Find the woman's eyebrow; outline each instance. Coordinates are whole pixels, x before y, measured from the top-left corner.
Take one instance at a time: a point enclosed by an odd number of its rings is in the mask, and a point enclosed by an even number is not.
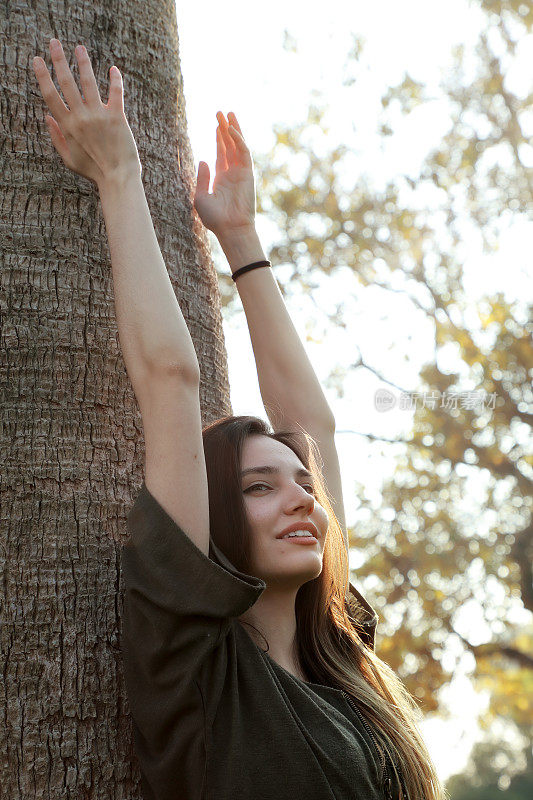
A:
[[[251,473],[273,474],[277,474],[281,471],[279,468],[271,466],[259,466],[255,467],[249,468],[241,471],[241,478]],[[295,470],[295,475],[302,477],[306,477],[313,478],[312,473],[308,470],[303,468],[299,468]]]

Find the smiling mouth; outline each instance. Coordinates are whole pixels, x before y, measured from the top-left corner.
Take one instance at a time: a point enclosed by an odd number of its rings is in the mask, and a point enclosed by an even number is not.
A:
[[[305,544],[309,545],[318,543],[317,538],[310,534],[309,535],[292,537],[291,536],[281,537],[279,541],[286,541],[295,542],[301,544]]]

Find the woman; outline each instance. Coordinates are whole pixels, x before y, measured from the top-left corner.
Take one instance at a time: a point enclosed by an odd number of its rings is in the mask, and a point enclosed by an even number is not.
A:
[[[43,59],[33,60],[41,93],[53,115],[46,118],[53,144],[67,167],[93,181],[99,189],[109,239],[121,349],[142,414],[146,448],[145,479],[127,519],[130,536],[121,553],[125,595],[121,643],[144,798],[152,800],[270,800],[443,799],[445,793],[417,727],[419,708],[392,670],[373,652],[377,614],[348,580],[347,538],[332,414],[292,323],[268,263],[237,273],[241,268],[265,260],[255,229],[255,190],[252,160],[235,115],[218,115],[216,175],[210,195],[208,165],[200,161],[194,205],[204,225],[217,235],[235,277],[250,329],[263,401],[274,429],[257,417],[227,416],[202,429],[198,396],[200,373],[194,347],[163,263],[143,190],[138,152],[124,113],[122,80],[118,69],[111,68],[108,104],[102,104],[86,48],[76,47],[82,98],[58,41],[52,39],[49,52],[68,108],[55,88]]]

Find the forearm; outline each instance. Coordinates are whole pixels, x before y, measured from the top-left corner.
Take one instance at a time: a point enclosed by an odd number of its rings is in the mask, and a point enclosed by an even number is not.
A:
[[[303,425],[310,422],[321,424],[328,429],[334,429],[334,417],[300,338],[294,326],[275,278],[270,267],[262,267],[246,272],[237,278],[236,283],[246,316],[257,369],[259,384],[263,403],[271,420],[271,413],[281,412],[282,417],[297,421]],[[236,235],[218,236],[219,242],[229,262],[232,273],[242,266],[266,258],[255,228]]]
[[[199,368],[193,343],[174,291],[158,244],[140,175],[127,173],[100,184],[99,189],[111,256],[116,315],[121,348],[128,373],[131,377],[141,370],[161,366],[174,365],[192,373]]]

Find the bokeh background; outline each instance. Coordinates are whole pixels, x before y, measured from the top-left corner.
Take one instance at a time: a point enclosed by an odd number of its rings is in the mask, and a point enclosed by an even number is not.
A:
[[[335,414],[354,580],[379,613],[377,652],[397,671],[421,705],[426,742],[453,800],[532,797],[533,688],[532,487],[533,355],[531,347],[533,196],[533,4],[508,0],[375,0],[330,0],[325,4],[271,0],[265,7],[239,0],[226,4],[209,1],[176,4],[189,136],[196,166],[204,159],[215,176],[217,110],[235,112],[254,159],[258,202],[257,227],[292,316]],[[222,295],[233,412],[265,417],[244,312],[217,239],[210,234]]]

